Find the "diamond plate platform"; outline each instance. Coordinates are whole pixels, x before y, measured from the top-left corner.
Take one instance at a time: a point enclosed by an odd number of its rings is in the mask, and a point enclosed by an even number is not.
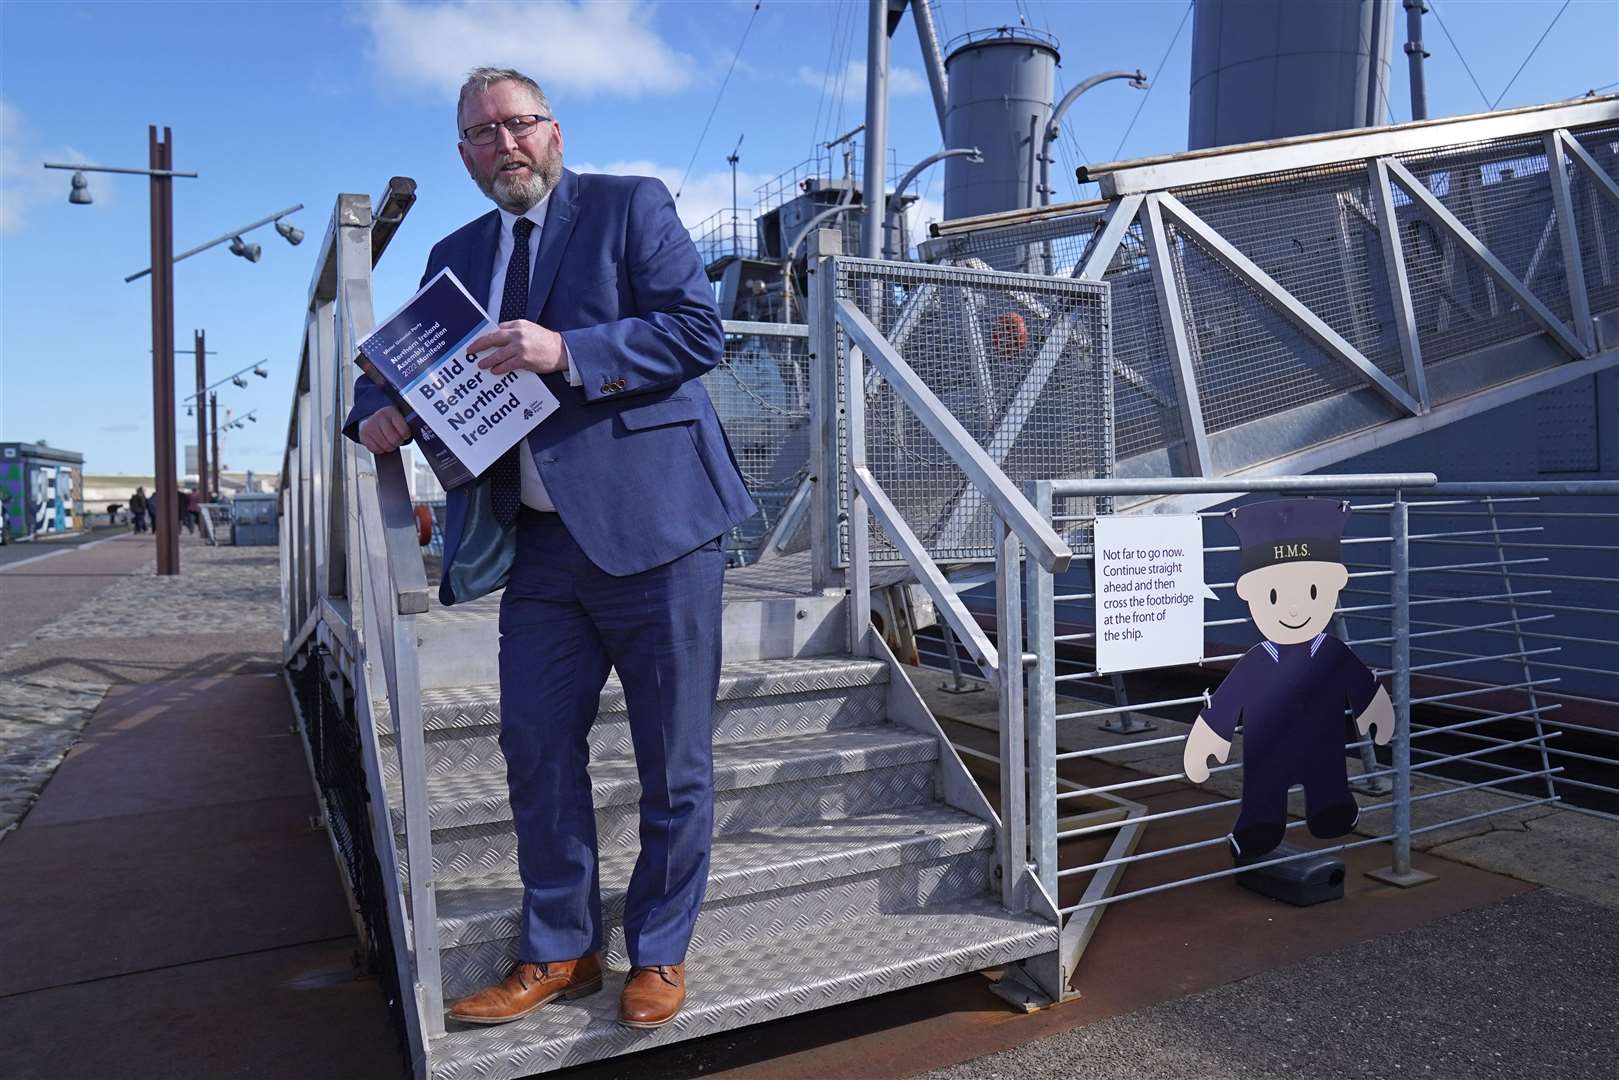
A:
[[[723,670],[713,719],[715,743],[750,741],[871,726],[882,721],[888,672],[880,662],[834,658],[757,660],[732,665]],[[505,770],[499,744],[499,693],[496,685],[440,689],[425,692],[423,708],[428,772],[434,775]],[[598,716],[589,736],[591,761],[633,753],[622,687],[614,677],[602,691]],[[397,782],[399,762],[391,719],[384,708],[377,722],[384,779],[392,786]]]
[[[955,899],[985,896],[990,888],[994,831],[989,824],[943,806],[920,806],[911,811],[878,814],[831,822],[775,827],[721,835],[715,838],[708,888],[691,947],[696,949],[743,941]],[[446,1001],[502,977],[516,960],[521,891],[516,875],[510,874],[442,883],[437,889]],[[611,963],[626,963],[621,927],[625,892],[636,853],[631,847],[601,853],[603,920],[608,929],[607,958]]]
[[[811,588],[808,562],[800,560],[789,566],[772,563],[762,571],[752,567],[727,571],[722,631],[726,664],[762,659],[835,655],[845,650],[846,628],[840,618],[843,600],[841,595],[815,595]],[[428,612],[416,617],[420,681],[423,689],[498,683],[498,616],[499,592],[447,608],[430,596]]]
[[[688,997],[681,1015],[663,1028],[647,1031],[624,1028],[616,1022],[623,972],[610,972],[600,993],[572,1002],[556,1002],[519,1021],[492,1029],[456,1026],[429,1044],[431,1075],[437,1080],[499,1080],[530,1075],[776,1019],[1049,952],[1059,947],[1058,929],[1032,916],[1008,914],[989,898],[936,904],[923,909],[886,912],[856,921],[815,926],[688,954]]]
[[[876,728],[805,735],[746,743],[720,744],[713,748],[715,794],[806,779],[823,779],[936,760],[938,749],[935,739],[889,725]],[[432,777],[427,782],[433,831],[511,821],[505,772],[501,770]],[[633,757],[614,757],[591,765],[593,805],[598,809],[636,804],[640,798],[640,788]],[[395,833],[403,832],[404,808],[390,796],[390,816]]]
[[[882,662],[845,657],[751,659],[727,664],[722,670],[716,696],[717,702],[742,701],[770,695],[804,694],[888,683],[888,672]],[[499,724],[499,689],[496,683],[427,689],[422,694],[424,730],[431,731]],[[599,697],[598,723],[612,719],[611,714],[624,712],[626,708],[622,685],[616,673],[611,673]],[[378,736],[393,740],[390,706],[385,699],[376,710]]]

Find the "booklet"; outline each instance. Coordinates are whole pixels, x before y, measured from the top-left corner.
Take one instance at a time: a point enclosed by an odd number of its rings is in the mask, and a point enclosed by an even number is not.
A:
[[[558,407],[558,401],[535,372],[520,370],[497,376],[478,367],[467,346],[495,324],[450,270],[445,267],[360,343],[356,364],[385,391],[407,420],[418,447],[446,491],[476,478]]]

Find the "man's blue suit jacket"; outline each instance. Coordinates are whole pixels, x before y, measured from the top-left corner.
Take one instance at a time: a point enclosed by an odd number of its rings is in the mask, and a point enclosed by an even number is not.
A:
[[[649,178],[564,172],[550,199],[530,283],[527,318],[562,334],[579,387],[559,372],[542,376],[561,406],[527,437],[528,448],[562,521],[586,555],[609,575],[624,576],[662,565],[721,535],[756,512],[717,416],[698,378],[723,357],[724,331],[702,264],[662,182]],[[504,585],[515,553],[515,527],[502,527],[493,517],[489,473],[448,493],[440,600],[447,605],[476,598]],[[496,210],[445,237],[432,248],[422,282],[448,265],[476,299],[488,296],[501,222]],[[382,390],[362,375],[344,432],[357,440],[359,423],[389,402]]]

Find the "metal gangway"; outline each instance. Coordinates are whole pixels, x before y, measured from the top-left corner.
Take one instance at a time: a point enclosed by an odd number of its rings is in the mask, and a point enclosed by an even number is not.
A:
[[[1614,366],[1619,348],[1619,96],[1379,128],[1320,134],[1087,168],[1081,178],[1099,182],[1102,200],[942,224],[922,252],[931,260],[1107,282],[1112,286],[1115,390],[1113,401],[1115,471],[1118,476],[1255,476],[1310,472]]]
[[[1342,846],[1388,846],[1390,880],[1409,878],[1411,846],[1456,791],[1513,793],[1507,809],[1449,811],[1452,820],[1563,800],[1571,764],[1612,766],[1608,742],[1554,758],[1573,734],[1603,740],[1619,690],[1601,663],[1557,662],[1559,639],[1619,645],[1618,606],[1566,594],[1619,574],[1541,566],[1571,544],[1521,552],[1540,524],[1500,524],[1539,492],[1449,492],[1423,473],[1316,478],[1294,474],[1615,363],[1619,192],[1614,183],[1615,100],[1115,167],[1109,205],[944,230],[931,265],[846,258],[833,232],[813,238],[807,325],[730,324],[726,361],[706,377],[753,485],[774,488],[753,556],[726,576],[725,668],[715,712],[716,833],[713,871],[691,958],[691,1002],[677,1022],[649,1034],[613,1024],[613,990],[491,1030],[446,1027],[443,1001],[502,974],[513,959],[519,896],[500,751],[495,597],[443,610],[433,599],[401,456],[374,457],[339,434],[352,394],[353,347],[372,327],[371,269],[407,221],[415,185],[396,178],[381,198],[339,195],[312,281],[280,490],[286,667],[326,825],[369,961],[388,987],[417,1076],[523,1076],[742,1026],[991,966],[1007,968],[996,991],[1028,1008],[1062,999],[1083,983],[1082,949],[1111,903],[1218,880],[1219,798],[1155,809],[1156,785],[1186,787],[1175,769],[1073,743],[1074,721],[1134,710],[1158,714],[1167,730],[1147,741],[1178,755],[1173,698],[1073,705],[1098,673],[1086,664],[1087,630],[1062,616],[1084,606],[1093,519],[1127,508],[1205,509],[1256,491],[1330,490],[1355,499],[1365,561],[1344,635],[1375,649],[1399,717],[1392,753],[1363,779],[1387,784],[1387,824]],[[873,622],[886,584],[926,600],[998,696],[998,729],[978,744],[946,733]],[[615,923],[635,846],[635,789],[621,691],[610,681],[590,740],[607,923]],[[1500,201],[1544,184],[1552,212],[1525,253],[1480,224],[1531,221]],[[1485,542],[1464,516],[1441,537],[1412,524],[1423,513],[1493,514],[1489,554],[1422,559],[1423,545]],[[1617,492],[1599,485],[1572,494],[1595,502],[1562,518],[1611,529]],[[1265,222],[1325,209],[1319,231],[1260,244]],[[1210,657],[1235,633],[1217,610],[1205,623]],[[1457,782],[1446,770],[1465,763],[1502,774]],[[622,936],[610,933],[607,966],[623,973]],[[1601,771],[1577,781],[1608,791]]]

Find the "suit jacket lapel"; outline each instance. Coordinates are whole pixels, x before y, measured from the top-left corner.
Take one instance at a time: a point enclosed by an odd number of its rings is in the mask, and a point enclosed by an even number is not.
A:
[[[500,236],[501,220],[499,210],[493,210],[484,218],[479,220],[475,242],[465,246],[450,266],[480,306],[488,302],[493,270],[493,261],[496,255]],[[499,311],[490,312],[491,319],[498,321]]]
[[[564,252],[574,224],[577,189],[577,175],[571,171],[564,169],[561,181],[552,193],[541,235],[536,264],[531,276],[527,307],[527,319],[537,322],[556,278]]]

